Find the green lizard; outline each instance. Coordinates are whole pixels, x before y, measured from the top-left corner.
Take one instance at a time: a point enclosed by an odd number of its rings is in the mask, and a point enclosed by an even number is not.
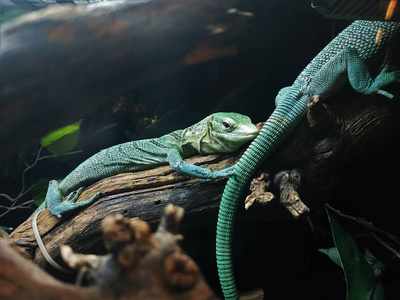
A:
[[[400,31],[400,23],[372,21],[355,21],[325,47],[308,65],[301,73],[290,88],[285,88],[276,99],[277,107],[268,119],[257,137],[250,145],[235,166],[233,175],[229,178],[222,196],[218,218],[217,229],[216,249],[218,272],[223,292],[226,299],[239,299],[235,283],[231,258],[231,244],[234,220],[241,198],[248,182],[258,168],[277,148],[289,134],[306,113],[308,100],[314,95],[319,95],[323,97],[327,97],[335,93],[348,81],[357,92],[365,94],[380,94],[389,98],[394,98],[391,94],[381,89],[381,87],[400,80],[400,71],[388,72],[386,66],[375,79],[370,76],[368,65],[369,59],[376,55],[392,34]],[[383,28],[383,35],[379,42],[375,43],[375,37],[379,28]]]
[[[105,149],[92,156],[78,166],[60,182],[54,180],[50,181],[44,203],[39,206],[35,212],[41,211],[47,207],[50,213],[60,218],[63,214],[89,205],[102,196],[101,192],[82,202],[75,202],[86,186],[106,177],[121,173],[138,171],[169,163],[173,169],[180,173],[194,177],[212,179],[232,175],[233,167],[214,171],[185,162],[183,159],[196,154],[232,153],[245,143],[251,141],[258,133],[258,129],[251,121],[249,117],[236,113],[214,113],[194,125],[182,130],[177,130],[158,138],[128,142]],[[62,202],[62,198],[69,194],[66,201]]]
[[[232,153],[239,149],[242,145],[254,139],[259,131],[251,121],[249,117],[236,113],[214,113],[194,125],[182,130],[178,130],[158,138],[128,142],[105,149],[92,156],[82,163],[60,182],[53,180],[49,182],[48,190],[44,201],[33,214],[32,225],[35,238],[46,260],[55,268],[67,274],[71,271],[64,268],[54,261],[47,251],[40,236],[37,226],[37,215],[47,207],[50,213],[60,218],[64,214],[89,205],[104,195],[101,192],[82,202],[75,202],[83,190],[85,185],[91,184],[103,178],[121,173],[138,171],[148,169],[163,164],[169,163],[173,169],[180,173],[194,177],[212,179],[232,175],[233,167],[214,171],[185,162],[183,159],[196,154]],[[62,203],[62,198],[69,194],[68,198]]]

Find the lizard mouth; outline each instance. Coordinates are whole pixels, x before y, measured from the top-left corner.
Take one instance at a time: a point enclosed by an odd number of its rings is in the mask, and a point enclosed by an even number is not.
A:
[[[240,129],[236,135],[239,136],[247,136],[250,138],[248,139],[254,138],[258,135],[259,131],[257,127],[254,125],[252,126],[241,126]]]
[[[246,126],[241,126],[241,127],[235,130],[235,132],[232,132],[223,136],[225,136],[224,139],[229,142],[228,143],[224,142],[229,145],[230,144],[234,145],[231,150],[233,151],[237,150],[238,146],[239,145],[243,145],[243,144],[252,140],[258,135],[259,131],[254,125],[254,127]],[[237,149],[232,149],[235,148]]]

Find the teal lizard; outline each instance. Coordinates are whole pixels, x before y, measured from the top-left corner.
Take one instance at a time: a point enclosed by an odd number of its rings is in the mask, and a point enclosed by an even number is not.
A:
[[[55,268],[68,274],[70,271],[64,268],[54,261],[47,251],[40,236],[37,226],[37,218],[39,213],[47,207],[50,213],[60,218],[64,214],[89,205],[104,195],[100,192],[83,202],[75,202],[86,186],[104,178],[121,173],[138,171],[148,169],[163,164],[169,163],[173,169],[180,173],[197,178],[208,178],[212,179],[232,175],[233,167],[215,171],[185,162],[183,159],[196,154],[232,153],[239,149],[242,145],[254,139],[259,131],[251,121],[249,117],[236,113],[214,113],[194,125],[182,130],[177,130],[158,138],[128,142],[105,149],[92,156],[78,166],[60,182],[53,180],[49,182],[48,190],[44,201],[33,214],[32,225],[35,238],[46,260]],[[69,195],[63,203],[62,197]]]
[[[369,59],[376,55],[391,35],[400,31],[400,23],[396,22],[364,21],[355,21],[327,45],[307,66],[296,79],[291,87],[284,89],[277,98],[278,105],[261,130],[258,136],[250,145],[235,166],[233,175],[229,179],[225,187],[221,201],[217,225],[216,251],[218,270],[222,290],[226,299],[239,299],[235,283],[231,258],[231,245],[234,220],[240,201],[248,182],[259,167],[277,148],[290,133],[306,113],[308,100],[314,95],[319,95],[326,98],[335,93],[348,81],[357,92],[365,94],[380,94],[389,98],[394,98],[391,94],[381,89],[381,87],[400,80],[400,71],[389,72],[386,67],[373,79],[370,74],[368,67]],[[383,35],[379,42],[375,44],[375,37],[379,28],[383,28]]]
[[[60,182],[54,180],[50,181],[44,203],[39,206],[35,212],[41,211],[47,207],[50,213],[60,218],[63,214],[89,205],[102,196],[101,192],[82,202],[75,202],[86,186],[106,177],[121,173],[138,171],[148,169],[163,164],[169,163],[173,169],[180,173],[194,177],[212,179],[232,175],[233,167],[213,171],[209,169],[200,167],[186,162],[182,159],[197,154],[232,153],[239,149],[239,147],[255,138],[258,133],[258,129],[251,121],[249,117],[236,113],[214,113],[196,124],[184,129],[175,131],[158,138],[128,142],[105,149],[92,156],[78,166]],[[69,195],[63,203],[62,197]]]

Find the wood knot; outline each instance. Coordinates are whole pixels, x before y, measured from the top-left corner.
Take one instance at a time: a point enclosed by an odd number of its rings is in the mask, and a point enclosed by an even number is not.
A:
[[[250,186],[251,194],[246,197],[245,202],[245,209],[247,210],[255,204],[265,205],[271,203],[275,199],[275,195],[269,191],[271,187],[271,181],[268,173],[261,173],[259,177],[252,179]]]

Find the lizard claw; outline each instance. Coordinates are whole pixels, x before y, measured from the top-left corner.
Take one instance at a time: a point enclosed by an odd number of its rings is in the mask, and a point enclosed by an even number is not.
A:
[[[96,199],[99,199],[106,196],[106,193],[104,192],[97,192],[95,195]]]
[[[378,90],[376,93],[380,95],[384,96],[390,99],[393,99],[394,97],[394,95],[386,91],[382,90]]]
[[[394,99],[394,95],[386,91],[380,89],[380,87],[396,82],[400,82],[400,70],[393,71],[389,71],[387,70],[387,66],[385,66],[383,70],[381,72],[376,78],[374,84],[376,88],[377,88],[376,93],[384,96],[390,99]]]
[[[79,189],[70,193],[65,201],[65,202],[69,203],[73,203],[76,202],[76,201],[85,188],[86,187],[80,187]]]
[[[231,166],[229,167],[228,167],[224,169],[217,171],[219,173],[218,176],[221,177],[232,176],[234,173],[234,167],[236,166]]]

